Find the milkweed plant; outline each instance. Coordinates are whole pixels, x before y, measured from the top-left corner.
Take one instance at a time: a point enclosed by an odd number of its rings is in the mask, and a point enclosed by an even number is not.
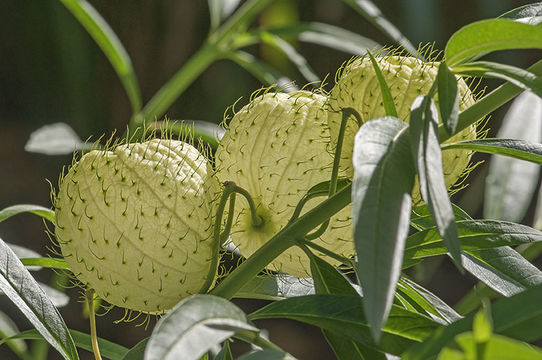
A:
[[[53,188],[51,209],[30,205],[15,205],[0,211],[0,221],[25,211],[44,217],[53,245],[49,257],[20,257],[0,239],[0,288],[28,319],[35,329],[3,335],[2,343],[23,360],[29,358],[20,340],[43,339],[65,359],[78,359],[82,350],[91,351],[96,359],[234,359],[229,345],[240,340],[253,346],[241,359],[288,359],[295,358],[258,328],[253,320],[274,318],[293,319],[319,328],[338,359],[542,359],[542,302],[542,272],[530,261],[541,252],[533,245],[542,240],[541,232],[494,213],[491,219],[475,219],[450,201],[450,194],[463,190],[475,165],[470,158],[476,152],[497,155],[505,168],[491,170],[493,192],[500,197],[498,171],[511,172],[512,163],[542,165],[541,133],[530,138],[488,137],[488,116],[516,97],[506,118],[520,126],[542,121],[542,61],[524,69],[483,59],[489,52],[542,47],[541,4],[526,5],[495,18],[471,23],[453,33],[442,52],[430,44],[413,47],[389,22],[377,26],[393,43],[381,47],[356,34],[314,22],[286,28],[250,28],[252,21],[271,1],[248,0],[237,9],[220,1],[210,1],[211,31],[202,48],[143,106],[131,61],[119,40],[90,4],[82,0],[61,0],[102,49],[121,79],[134,111],[125,131],[81,145]],[[261,80],[263,87],[226,109],[223,124],[213,127],[162,120],[166,110],[210,63],[225,58],[233,60]],[[469,273],[480,282],[470,304],[456,310],[408,275],[427,259],[447,255],[461,274]],[[70,275],[70,284],[79,287],[90,319],[88,334],[70,330],[50,296],[26,268],[37,265]],[[307,33],[335,36],[336,43],[347,43],[358,51],[338,69],[328,69],[335,79],[317,83],[307,61],[282,36],[300,37]],[[125,308],[124,320],[150,326],[149,335],[132,348],[101,339],[94,312],[98,308]],[[286,81],[262,61],[240,49],[262,41],[283,51],[307,78],[307,85]],[[249,315],[231,302],[231,298],[272,300]],[[485,78],[496,78],[503,84],[486,93],[479,84]],[[370,18],[364,2],[345,2]],[[232,267],[225,264],[232,256],[239,261]]]

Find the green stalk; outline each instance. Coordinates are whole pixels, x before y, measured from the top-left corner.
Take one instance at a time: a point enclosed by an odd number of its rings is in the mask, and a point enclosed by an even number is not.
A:
[[[223,297],[227,299],[231,299],[243,285],[253,278],[279,255],[290,247],[296,244],[296,239],[301,237],[334,215],[350,203],[351,185],[348,185],[284,228],[274,236],[244,262],[231,273],[219,284],[210,293],[214,295]]]
[[[140,114],[136,115],[130,122],[130,128],[131,132],[140,126],[142,126],[144,121],[148,120],[152,121],[162,116],[171,105],[205,69],[222,55],[218,48],[212,43],[206,42],[188,61],[152,98],[145,106]]]
[[[96,360],[102,360],[99,349],[97,333],[95,316],[94,301],[94,290],[90,288],[86,290],[86,298],[88,306],[89,312],[91,342],[94,356]]]
[[[270,349],[283,351],[282,349],[273,343],[264,338],[258,333],[251,332],[247,331],[238,331],[234,337],[244,341],[250,344],[253,344],[262,348],[263,349]]]

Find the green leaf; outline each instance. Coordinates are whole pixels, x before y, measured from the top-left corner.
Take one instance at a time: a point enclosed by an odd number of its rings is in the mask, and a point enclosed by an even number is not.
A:
[[[487,139],[470,140],[446,144],[441,145],[443,150],[457,148],[474,150],[480,152],[501,155],[542,165],[542,144],[529,142],[523,140],[492,138],[485,138]]]
[[[542,78],[539,77],[527,70],[509,65],[483,61],[473,62],[457,66],[453,69],[455,73],[468,76],[494,78],[505,80],[520,88],[531,91],[539,96],[542,96]]]
[[[362,125],[355,138],[353,155],[354,177],[352,187],[352,199],[354,238],[357,256],[357,274],[364,292],[364,308],[374,336],[379,337],[380,329],[385,322],[389,310],[393,301],[395,286],[400,274],[404,244],[408,233],[411,202],[411,193],[414,182],[414,169],[410,154],[410,146],[406,124],[396,118],[386,117],[369,121]]]
[[[536,230],[527,226],[514,223],[494,220],[461,220],[456,222],[458,233],[458,238],[461,244],[461,248],[466,251],[470,251],[507,246],[513,246],[535,242],[542,241],[542,232]],[[448,252],[437,229],[433,227],[422,231],[415,233],[407,238],[404,253],[405,259],[414,259],[444,254]]]
[[[56,258],[43,258],[21,258],[20,260],[24,266],[38,266],[47,268],[67,270],[69,268],[67,264],[64,259]]]
[[[138,112],[141,108],[141,98],[140,91],[133,67],[130,58],[122,44],[114,32],[98,12],[93,8],[91,4],[84,0],[60,0],[87,31],[107,57],[121,81],[127,93],[134,114]]]
[[[512,296],[528,288],[542,284],[542,273],[539,269],[524,258],[517,252],[509,247],[500,247],[500,248],[471,251],[465,254],[464,263],[466,269],[490,288],[505,296]]]
[[[447,130],[450,135],[456,132],[459,110],[459,94],[457,86],[457,80],[453,72],[448,67],[444,61],[439,66],[437,75],[438,93],[439,109],[442,121]]]
[[[254,350],[240,357],[239,356],[239,360],[294,360],[296,359],[287,353],[280,350],[272,349],[266,349],[264,350]]]
[[[98,337],[98,343],[102,357],[114,360],[122,359],[129,350],[125,347],[104,339]],[[90,335],[79,331],[70,329],[69,332],[72,337],[74,342],[77,347],[91,352],[93,351]],[[42,335],[35,329],[31,329],[19,333],[8,338],[0,341],[1,344],[12,339],[17,339],[38,340],[43,339]]]
[[[488,304],[482,308],[483,309],[478,310],[474,316],[472,328],[473,330],[473,337],[477,343],[482,343],[486,342],[491,338],[493,330],[493,326],[489,304]]]
[[[528,341],[532,341],[542,337],[542,308],[540,305],[540,299],[542,299],[542,286],[538,286],[527,290],[512,297],[499,300],[492,305],[491,311],[495,333],[511,337],[517,340]],[[423,343],[415,345],[402,355],[402,360],[425,360],[434,356],[450,341],[457,335],[470,330],[472,326],[474,314],[470,315],[446,327],[440,328],[434,331]]]
[[[267,32],[283,37],[291,37],[303,42],[316,44],[336,50],[342,51],[346,53],[360,56],[365,54],[367,50],[380,47],[380,45],[374,41],[339,27],[323,23],[315,22],[309,22],[305,23],[298,23],[290,26],[262,29]]]
[[[0,210],[0,222],[1,222],[11,217],[25,212],[29,212],[33,214],[41,217],[53,223],[55,216],[54,211],[44,207],[37,205],[23,204],[18,205],[14,205]]]
[[[148,342],[149,338],[145,338],[137,343],[137,344],[127,351],[122,358],[122,360],[143,360],[144,358],[144,354],[146,346]]]
[[[221,24],[223,20],[229,17],[235,10],[239,4],[241,0],[208,0],[208,4],[209,8],[211,24],[211,31],[217,28]]]
[[[386,19],[380,10],[372,1],[366,0],[342,0],[347,4],[373,24],[377,29],[397,44],[405,48],[410,54],[416,54],[417,50],[410,42],[391,22]]]
[[[436,226],[432,218],[429,210],[426,204],[417,207],[412,211],[411,220],[411,225],[415,228],[419,230],[423,230],[432,227]],[[471,220],[472,218],[462,209],[456,205],[452,203],[453,212],[456,220]]]
[[[484,345],[482,354],[478,353],[475,339],[472,333],[467,332],[456,336],[453,341],[453,346],[449,346],[443,349],[439,355],[438,360],[475,360],[481,359],[494,360],[527,360],[542,359],[542,349],[533,346],[525,343],[516,341],[506,337],[495,335],[490,338]]]
[[[442,300],[432,293],[418,284],[406,278],[402,277],[398,283],[397,291],[419,306],[425,312],[435,320],[441,319],[446,323],[451,323],[460,319],[460,315]]]
[[[489,52],[500,50],[531,48],[542,48],[542,28],[540,27],[516,22],[509,19],[492,19],[475,22],[465,26],[451,36],[445,48],[445,59],[448,65],[453,68],[455,66],[470,60],[473,60],[482,56]]]
[[[324,260],[316,256],[309,252],[311,263],[310,261],[311,272],[315,285],[315,289],[318,294],[333,294],[357,296],[359,295],[352,285],[343,274]],[[324,335],[330,346],[339,360],[372,359],[386,359],[386,355],[376,350],[367,348],[366,346],[343,336],[333,331],[322,329]]]
[[[232,303],[225,299],[210,295],[195,295],[180,302],[168,313],[161,318],[154,329],[145,351],[145,360],[151,360],[158,359],[162,360],[182,358],[188,360],[192,359],[196,360],[216,345],[229,338],[239,331],[245,331],[253,333],[260,331],[249,323],[244,312]]]
[[[429,96],[423,95],[416,98],[411,108],[410,123],[411,149],[413,158],[417,168],[421,194],[428,206],[444,243],[449,252],[452,259],[459,269],[463,271],[460,252],[461,250],[455,223],[455,216],[449,199],[442,166],[442,158],[438,136],[438,113],[435,105]]]
[[[66,359],[78,359],[76,348],[65,324],[59,312],[45,293],[19,260],[10,248],[0,238],[0,290],[4,292],[15,305],[21,310],[23,314],[42,335],[46,341],[50,344]]]
[[[312,68],[305,57],[298,52],[292,45],[283,39],[271,33],[267,32],[262,32],[261,37],[263,42],[277,49],[286,55],[291,62],[296,66],[298,70],[306,80],[310,83],[320,83],[321,81],[319,77]]]
[[[379,83],[380,91],[381,91],[384,108],[387,116],[391,116],[397,118],[397,112],[395,106],[394,100],[392,95],[380,68],[377,63],[373,55],[368,50],[368,54],[372,63],[373,68]]]
[[[374,349],[387,352],[395,355],[399,355],[415,343],[421,341],[438,328],[439,324],[424,316],[393,305],[386,324],[382,329],[381,338],[377,347],[372,339],[371,332],[367,319],[365,318],[362,300],[359,296],[335,295],[312,295],[292,298],[270,304],[249,315],[250,320],[273,318],[287,318],[307,323],[336,333]]]
[[[489,174],[486,180],[486,186],[484,200],[484,217],[518,222],[522,220],[532,200],[538,181],[538,175],[540,171],[539,165],[507,157],[493,156],[490,163]],[[516,98],[504,118],[503,124],[496,137],[501,138],[513,138],[535,143],[542,143],[542,99],[529,92],[524,92]],[[539,149],[524,149],[524,151],[531,151],[535,154],[528,159],[540,158]]]
[[[245,284],[235,295],[236,298],[247,298],[267,300],[280,300],[291,297],[314,294],[314,284],[312,278],[299,278],[286,274],[281,274],[276,276],[257,276]]]
[[[60,122],[43,126],[32,132],[29,139],[25,145],[25,151],[30,152],[39,153],[47,155],[66,155],[71,154],[75,151],[88,148],[88,147],[68,124]]]
[[[237,51],[228,55],[228,58],[235,62],[249,72],[256,78],[266,85],[276,85],[280,87],[284,87],[285,90],[290,91],[295,91],[297,89],[291,80],[269,65],[250,54],[242,51]]]
[[[501,15],[499,18],[505,18],[532,25],[537,25],[542,22],[542,2],[526,5],[516,8]]]

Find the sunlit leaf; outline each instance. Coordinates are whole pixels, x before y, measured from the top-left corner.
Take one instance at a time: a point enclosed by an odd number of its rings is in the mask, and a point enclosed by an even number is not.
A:
[[[417,169],[422,197],[426,203],[444,243],[449,252],[452,259],[461,271],[463,270],[461,262],[460,248],[455,221],[455,216],[448,195],[443,172],[442,159],[438,137],[438,114],[435,104],[429,96],[424,95],[416,98],[411,108],[410,123],[411,149],[413,158]]]
[[[455,133],[457,125],[459,110],[459,94],[457,84],[457,80],[454,74],[449,69],[445,62],[443,62],[439,65],[437,77],[439,108],[441,116],[442,122],[448,131],[450,135]]]
[[[180,302],[168,313],[160,319],[153,331],[145,351],[145,360],[158,360],[177,359],[196,360],[212,348],[232,336],[239,331],[256,332],[260,331],[249,323],[244,312],[232,303],[225,299],[210,295],[195,295]]]
[[[299,278],[286,274],[280,274],[276,276],[259,276],[254,278],[245,284],[235,295],[236,298],[249,298],[267,300],[280,300],[291,297],[314,294],[314,284],[312,278]]]
[[[456,143],[442,144],[442,150],[457,148],[462,149],[468,149],[491,154],[500,155],[531,162],[542,165],[542,144],[528,142],[523,140],[491,138],[484,139],[462,141]]]
[[[14,205],[0,210],[0,222],[1,222],[13,216],[17,215],[21,213],[28,212],[39,216],[53,223],[54,223],[54,216],[55,218],[54,211],[49,209],[38,205],[21,204],[19,205]]]
[[[66,359],[78,359],[77,352],[71,336],[59,312],[45,293],[19,260],[10,248],[0,239],[0,288],[9,298],[22,312],[23,314],[42,335],[45,340],[50,344]]]
[[[445,59],[450,67],[478,58],[489,52],[500,50],[530,48],[542,48],[542,28],[537,26],[525,24],[508,19],[492,19],[475,22],[465,26],[453,34],[450,38],[445,49]]]
[[[382,326],[385,322],[392,303],[395,287],[400,274],[404,244],[408,233],[411,202],[411,193],[414,182],[414,168],[411,157],[406,124],[391,116],[366,122],[355,136],[353,157],[354,175],[352,187],[352,199],[354,238],[357,256],[357,274],[364,292],[364,308],[374,336],[378,338]]]
[[[542,2],[539,2],[519,7],[505,13],[498,17],[502,18],[506,18],[514,20],[519,22],[528,24],[533,25],[537,25],[542,22]]]
[[[66,155],[71,154],[75,151],[85,148],[85,144],[75,132],[68,124],[60,122],[43,126],[31,133],[30,137],[25,146],[25,150],[29,152],[39,153],[47,155]]]

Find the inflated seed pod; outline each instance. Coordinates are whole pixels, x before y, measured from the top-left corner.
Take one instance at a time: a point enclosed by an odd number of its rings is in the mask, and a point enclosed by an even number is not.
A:
[[[170,309],[183,298],[207,289],[213,283],[216,273],[216,262],[212,261],[217,255],[217,247],[212,236],[212,219],[219,184],[210,175],[206,158],[194,147],[181,141],[155,139],[142,143],[132,143],[118,146],[110,151],[95,150],[86,154],[71,167],[61,182],[55,201],[55,233],[62,253],[70,269],[81,283],[94,289],[101,298],[116,306],[147,313],[162,313]]]
[[[332,144],[336,144],[342,117],[339,109],[351,107],[359,113],[363,122],[385,115],[380,86],[370,58],[366,56],[352,61],[343,68],[340,76],[329,97],[330,105],[333,114],[329,116],[329,124]],[[410,107],[417,96],[428,93],[438,73],[439,62],[430,62],[426,63],[416,58],[407,56],[387,56],[375,58],[384,76],[393,98],[399,119],[409,123]],[[468,165],[470,158],[470,152],[465,150],[454,150],[442,151],[445,182],[448,187],[454,184]],[[344,175],[351,178],[353,174],[352,161],[353,141],[359,126],[354,119],[349,119],[346,127],[340,163]],[[462,78],[458,78],[459,104],[460,111],[474,104],[474,98],[468,86]],[[452,137],[448,142],[453,142],[472,139],[476,138],[476,125],[472,125]],[[417,184],[413,192],[413,202],[417,204],[421,199]],[[435,102],[438,108],[438,98],[434,97]]]
[[[328,113],[325,108],[326,97],[306,91],[298,91],[293,93],[267,93],[257,97],[234,115],[216,153],[217,176],[221,182],[232,181],[249,192],[254,199],[258,214],[264,221],[262,226],[253,226],[248,204],[241,195],[237,197],[236,216],[231,233],[232,241],[246,258],[258,249],[288,223],[297,204],[312,186],[330,179],[333,159],[330,153],[327,119]],[[354,252],[351,227],[350,208],[347,207],[333,217],[326,232],[314,242],[334,252],[350,257]],[[299,247],[292,247],[282,254],[270,264],[271,269],[302,277],[310,275],[309,259]],[[302,214],[316,205],[322,198],[308,201]],[[327,258],[332,263],[337,264],[334,260]]]

